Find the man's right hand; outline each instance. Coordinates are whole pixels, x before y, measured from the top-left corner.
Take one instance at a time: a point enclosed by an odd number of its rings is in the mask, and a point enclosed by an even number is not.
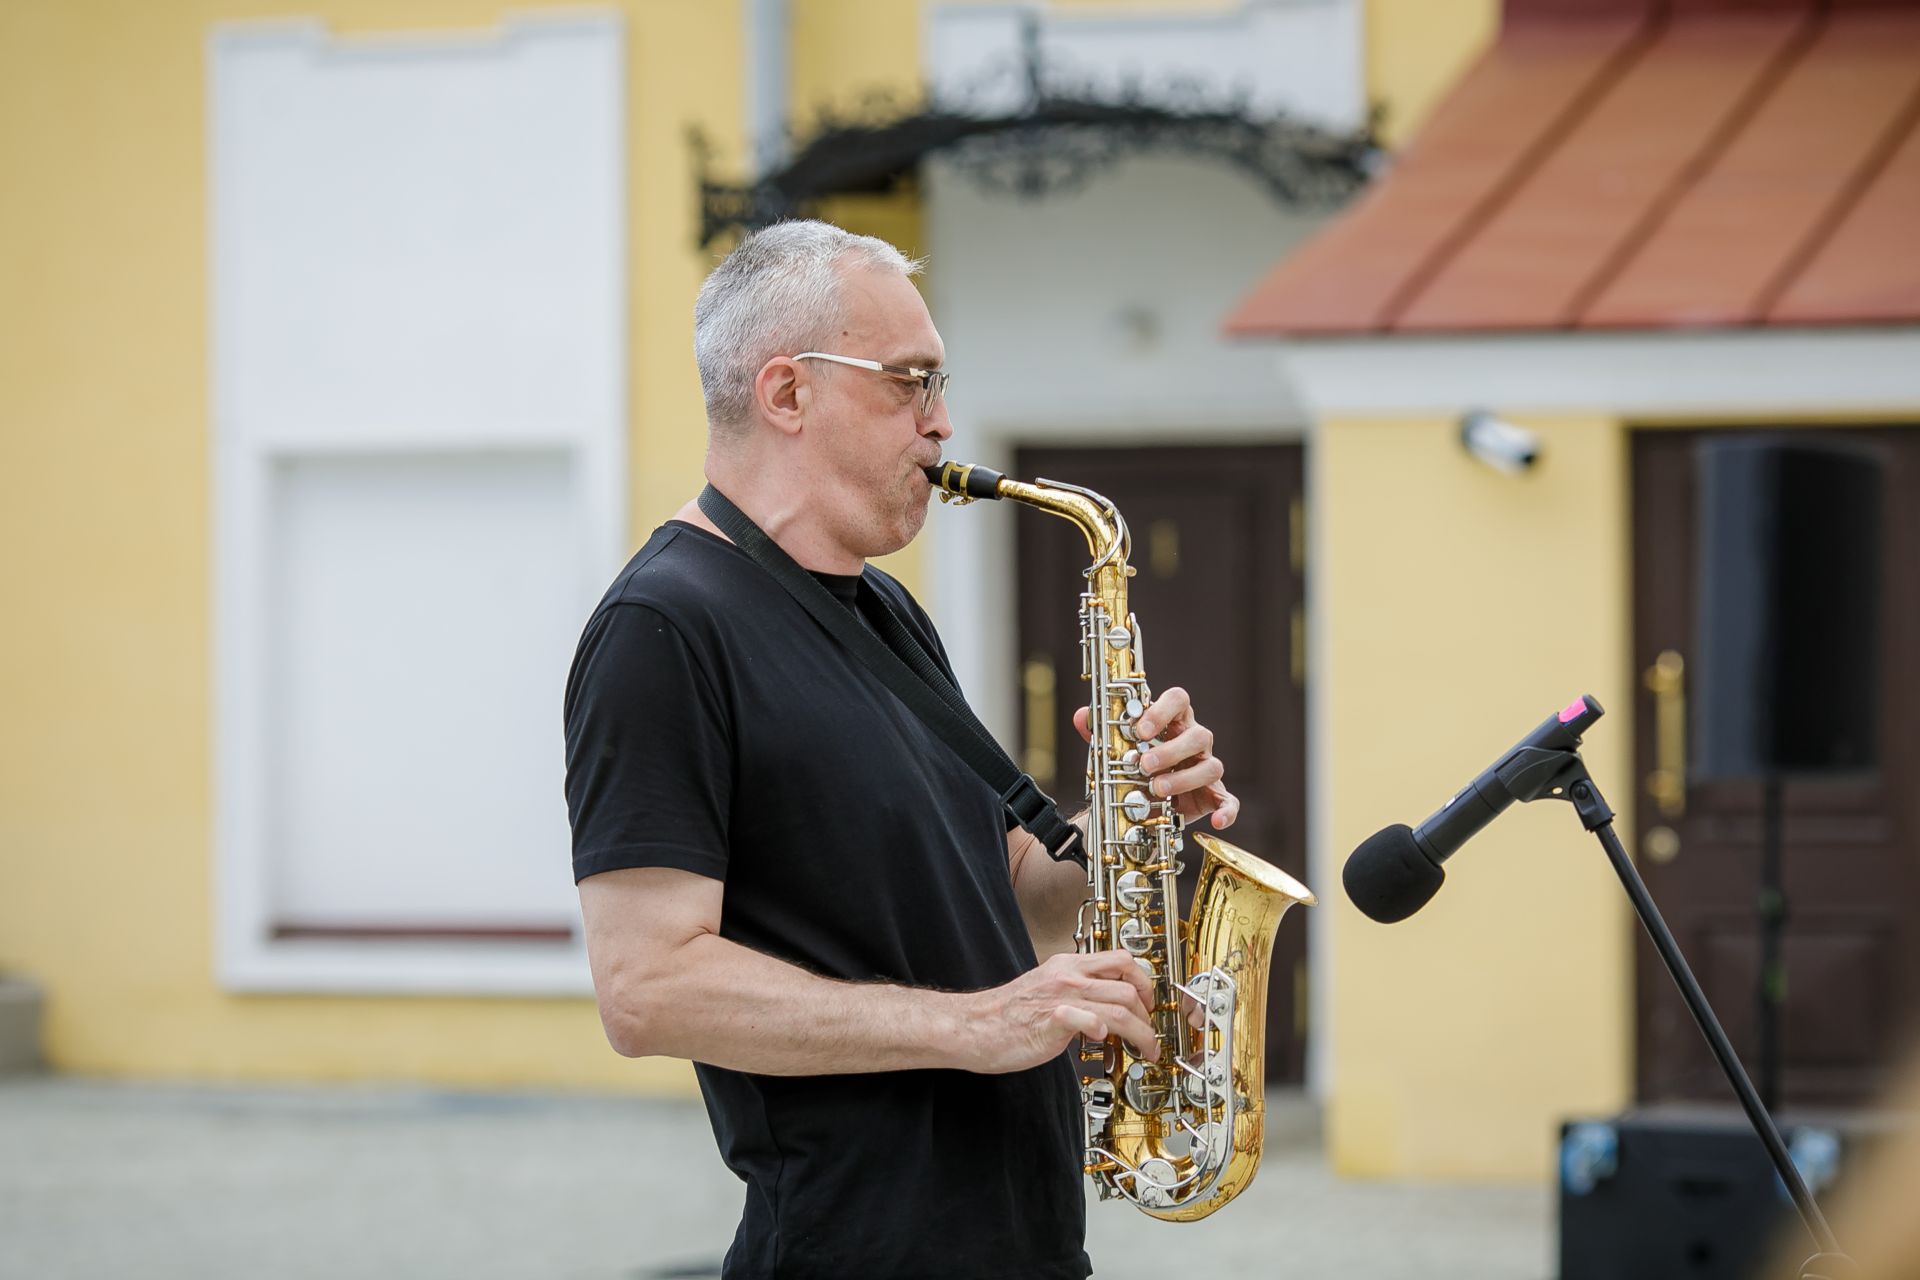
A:
[[[1076,1035],[1126,1037],[1144,1057],[1158,1053],[1146,1016],[1152,988],[1137,962],[1125,951],[1058,955],[1003,986],[975,992],[956,992],[823,977],[719,936],[724,884],[718,880],[670,867],[614,869],[584,878],[579,885],[589,958],[608,1041],[622,1055],[680,1057],[740,1071],[787,1076],[943,1068],[998,1074],[1036,1066],[1063,1052]]]
[[[1160,1046],[1146,1016],[1152,1000],[1151,982],[1133,956],[1120,949],[1088,954],[1057,954],[1010,983],[966,996],[966,1045],[961,1052],[967,1069],[984,1073],[1014,1072],[1037,1066],[1062,1053],[1077,1035],[1101,1041],[1114,1034],[1123,1037],[1139,1056],[1157,1061]]]

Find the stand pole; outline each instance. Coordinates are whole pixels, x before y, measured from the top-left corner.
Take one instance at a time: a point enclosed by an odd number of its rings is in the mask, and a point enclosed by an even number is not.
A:
[[[1789,1154],[1785,1144],[1645,886],[1612,827],[1614,814],[1580,765],[1567,779],[1567,793],[1584,825],[1598,837],[1648,933],[1753,1126],[1760,1137],[1822,1255],[1841,1254],[1837,1240]]]
[[[1782,950],[1782,938],[1787,916],[1782,860],[1782,784],[1777,775],[1768,774],[1762,785],[1760,885],[1757,904],[1761,954],[1760,959],[1757,1008],[1759,1097],[1769,1111],[1778,1105],[1780,1072],[1781,1022],[1786,980]]]

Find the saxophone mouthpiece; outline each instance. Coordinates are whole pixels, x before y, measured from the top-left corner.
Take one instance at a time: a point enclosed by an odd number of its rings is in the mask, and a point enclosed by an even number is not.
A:
[[[1000,499],[999,485],[1003,478],[1003,474],[983,466],[949,461],[936,466],[924,468],[925,475],[931,485],[940,491],[943,502],[957,499],[961,504],[978,499]]]

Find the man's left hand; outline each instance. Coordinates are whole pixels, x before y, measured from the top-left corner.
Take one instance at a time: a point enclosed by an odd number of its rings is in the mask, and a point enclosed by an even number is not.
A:
[[[1133,724],[1142,748],[1141,764],[1156,798],[1172,798],[1177,812],[1190,823],[1211,814],[1211,827],[1222,831],[1233,824],[1241,808],[1238,799],[1222,785],[1224,764],[1212,754],[1213,733],[1194,718],[1190,695],[1177,685],[1163,691]],[[1073,723],[1084,740],[1090,741],[1089,708],[1076,710]]]

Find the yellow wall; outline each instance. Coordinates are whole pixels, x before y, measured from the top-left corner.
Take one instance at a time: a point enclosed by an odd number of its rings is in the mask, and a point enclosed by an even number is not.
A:
[[[54,1065],[94,1073],[323,1078],[386,1076],[475,1084],[534,1082],[684,1089],[691,1076],[682,1064],[622,1061],[605,1046],[591,1001],[228,996],[212,976],[206,196],[204,41],[211,23],[260,17],[315,16],[343,31],[491,26],[508,6],[476,0],[302,0],[295,2],[64,0],[0,5],[0,281],[0,546],[0,602],[0,966],[29,972],[49,988],[47,1044]],[[692,298],[707,263],[694,247],[693,177],[683,129],[695,120],[724,142],[739,132],[738,6],[699,0],[625,0],[630,104],[633,538],[682,503],[697,481],[704,426],[689,337]]]
[[[591,1001],[228,996],[212,981],[205,81],[205,34],[215,22],[312,15],[343,31],[486,27],[510,7],[486,0],[68,0],[0,5],[0,281],[0,541],[0,601],[0,967],[28,971],[49,986],[48,1047],[55,1065],[84,1072],[254,1078],[402,1077],[465,1084],[538,1083],[685,1090],[683,1065],[619,1060],[604,1045]],[[1328,518],[1335,758],[1388,763],[1435,799],[1578,678],[1606,701],[1624,674],[1624,542],[1618,432],[1553,426],[1543,473],[1517,485],[1464,471],[1442,423],[1331,424],[1315,457]],[[1332,1134],[1343,1168],[1403,1172],[1438,1167],[1454,1136],[1500,1129],[1516,1098],[1529,1116],[1568,1096],[1617,1101],[1625,1086],[1623,990],[1579,990],[1558,1002],[1546,943],[1575,938],[1599,948],[1592,963],[1566,966],[1572,984],[1627,970],[1615,892],[1570,926],[1540,908],[1592,863],[1581,849],[1527,861],[1511,844],[1546,820],[1530,813],[1489,834],[1475,850],[1478,871],[1398,933],[1374,931],[1329,893],[1336,945]],[[687,124],[699,123],[737,166],[741,98],[738,5],[707,0],[619,0],[628,23],[632,542],[678,506],[697,483],[704,436],[689,337],[691,299],[713,255],[697,250]],[[1563,496],[1600,517],[1534,527],[1620,531],[1561,549],[1601,575],[1619,635],[1562,630],[1556,643],[1589,644],[1586,663],[1522,656],[1504,669],[1498,706],[1465,697],[1459,662],[1487,661],[1469,637],[1528,608],[1511,594],[1465,616],[1478,629],[1398,625],[1409,600],[1433,593],[1442,546],[1465,553],[1497,539],[1519,503],[1571,488],[1570,463],[1592,452],[1599,481]],[[793,106],[850,101],[865,84],[911,88],[920,29],[893,0],[794,0]],[[1371,0],[1367,38],[1371,92],[1409,121],[1491,27],[1492,1]],[[1445,1065],[1430,1047],[1472,1036],[1521,1045],[1516,1061],[1489,1073],[1476,1055],[1445,1116],[1418,1115],[1416,1077]],[[1370,769],[1336,774],[1332,835],[1339,848],[1396,816]],[[829,214],[917,249],[919,212],[910,198],[839,202]],[[1453,738],[1396,735],[1385,715],[1418,694]],[[1609,1008],[1592,1022],[1542,1035],[1535,1006]],[[1528,984],[1519,1000],[1495,1002],[1488,968],[1510,963]],[[1490,1149],[1489,1170],[1535,1159],[1530,1138]],[[1430,511],[1432,528],[1384,522],[1393,511]],[[1606,725],[1595,749],[1625,751],[1618,721]],[[1440,933],[1450,911],[1489,927]],[[1374,660],[1403,642],[1422,662]],[[889,567],[916,578],[912,550]]]
[[[1493,39],[1498,27],[1500,0],[1366,0],[1366,72],[1369,100],[1385,109],[1380,134],[1390,148],[1402,147],[1475,56]]]
[[[1632,805],[1628,467],[1625,429],[1610,420],[1522,419],[1542,437],[1542,461],[1525,477],[1498,475],[1459,449],[1456,418],[1323,421],[1309,451],[1325,549],[1314,591],[1327,702],[1328,846],[1340,856],[1383,825],[1421,819],[1540,720],[1585,691],[1608,709],[1583,748],[1596,779],[1630,830]],[[1606,859],[1567,805],[1540,803],[1513,810],[1449,864],[1447,885],[1421,913],[1392,927],[1362,917],[1334,884],[1319,886],[1330,932],[1332,1071],[1326,1100],[1330,1158],[1343,1174],[1504,1178],[1545,1174],[1560,1117],[1616,1109],[1631,1096],[1632,913]]]

